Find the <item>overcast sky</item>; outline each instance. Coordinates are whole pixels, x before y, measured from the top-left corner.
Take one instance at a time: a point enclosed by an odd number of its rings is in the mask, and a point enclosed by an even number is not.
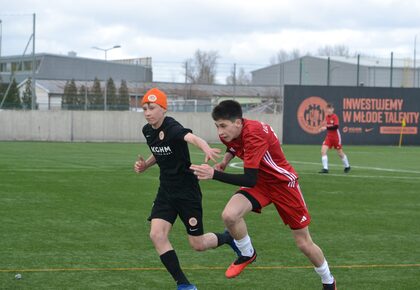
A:
[[[281,49],[290,50],[296,48],[303,52],[316,53],[318,47],[329,45],[347,45],[351,51],[388,58],[392,50],[396,57],[413,57],[414,38],[417,33],[420,43],[420,1],[364,0],[199,0],[132,0],[70,1],[36,0],[20,1],[0,0],[0,18],[2,22],[2,55],[21,55],[32,31],[32,13],[36,13],[36,51],[60,54],[75,51],[81,57],[104,58],[104,53],[90,48],[94,46],[105,48],[118,44],[123,47],[108,52],[108,59],[132,58],[150,56],[154,62],[180,62],[192,56],[196,49],[209,50],[217,50],[221,57],[220,62],[267,65],[271,56]]]

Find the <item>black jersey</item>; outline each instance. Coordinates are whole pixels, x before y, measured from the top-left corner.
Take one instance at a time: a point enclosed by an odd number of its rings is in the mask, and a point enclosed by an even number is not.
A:
[[[151,125],[147,124],[144,126],[142,131],[146,139],[148,145],[160,169],[160,179],[161,185],[174,191],[180,188],[190,187],[197,188],[198,184],[198,179],[191,171],[189,168],[191,164],[188,146],[187,142],[184,139],[185,135],[192,132],[192,130],[183,127],[181,124],[171,117],[165,117],[165,118],[161,126],[157,129],[153,129]]]

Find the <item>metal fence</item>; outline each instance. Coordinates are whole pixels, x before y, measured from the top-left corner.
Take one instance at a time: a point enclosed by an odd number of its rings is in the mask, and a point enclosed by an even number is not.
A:
[[[82,101],[72,104],[63,104],[64,85],[69,80],[49,80],[37,79],[37,104],[35,109],[44,110],[122,110],[141,111],[140,101],[145,92],[152,87],[158,87],[164,90],[169,96],[169,110],[176,112],[209,112],[220,101],[226,99],[237,99],[243,106],[245,111],[272,113],[282,112],[284,85],[348,86],[415,88],[420,87],[420,67],[416,62],[415,55],[410,58],[390,53],[389,58],[379,58],[361,55],[349,56],[313,56],[309,55],[275,64],[218,63],[215,69],[215,84],[206,84],[192,83],[187,76],[187,69],[184,62],[153,61],[153,82],[127,82],[130,98],[126,104],[116,104],[106,100],[105,79],[100,80],[102,92],[102,102],[91,102],[89,93],[93,85],[93,81],[82,80],[78,81],[75,75],[76,85]],[[31,109],[26,105],[20,105],[8,102],[4,97],[5,90],[0,89],[0,101],[4,101],[1,109]],[[25,85],[19,84],[20,97],[22,97]],[[115,80],[117,92],[119,88],[119,81]],[[90,88],[83,93],[82,87]],[[8,81],[2,79],[3,84]]]
[[[413,55],[407,56],[390,53],[389,57],[376,57],[363,55],[343,56],[313,56],[309,55],[275,64],[219,63],[216,68],[216,84],[269,86],[300,85],[313,85],[388,87],[420,87],[420,66]],[[174,62],[154,61],[153,66],[154,81],[165,82],[173,82],[186,83],[186,73],[185,62]]]

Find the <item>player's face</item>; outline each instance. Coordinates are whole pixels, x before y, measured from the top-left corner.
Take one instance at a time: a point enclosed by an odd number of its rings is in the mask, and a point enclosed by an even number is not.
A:
[[[229,142],[233,140],[238,137],[241,133],[242,127],[242,120],[238,119],[237,119],[233,122],[229,120],[225,120],[221,119],[214,122],[217,128],[218,134],[220,138],[227,142]]]
[[[158,128],[162,125],[164,118],[166,110],[161,107],[160,105],[153,103],[147,103],[142,106],[144,113],[144,115],[148,123],[154,128]]]
[[[327,107],[326,109],[327,115],[330,115],[334,113],[334,108],[332,107]]]

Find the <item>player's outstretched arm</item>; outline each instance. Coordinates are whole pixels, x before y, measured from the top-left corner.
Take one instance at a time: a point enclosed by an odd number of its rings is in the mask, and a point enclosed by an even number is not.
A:
[[[202,150],[205,154],[205,163],[206,163],[210,160],[214,161],[212,162],[217,162],[217,159],[220,158],[220,154],[221,150],[217,148],[211,148],[206,141],[199,137],[191,133],[189,133],[185,135],[184,140],[189,143],[194,145]]]
[[[200,165],[191,165],[190,168],[197,177],[201,180],[210,179],[214,179],[226,183],[234,185],[250,187],[254,187],[257,183],[257,179],[258,169],[250,168],[244,168],[244,174],[232,174],[219,171],[216,170],[212,167],[207,164],[202,164]]]
[[[218,171],[224,171],[225,169],[229,163],[234,157],[234,155],[229,152],[226,152],[222,161],[221,162],[214,165],[213,168]]]
[[[149,167],[153,166],[156,162],[156,160],[154,156],[152,155],[149,156],[147,160],[143,160],[145,159],[140,155],[139,155],[137,160],[134,165],[134,171],[137,173],[141,173],[148,169]]]

